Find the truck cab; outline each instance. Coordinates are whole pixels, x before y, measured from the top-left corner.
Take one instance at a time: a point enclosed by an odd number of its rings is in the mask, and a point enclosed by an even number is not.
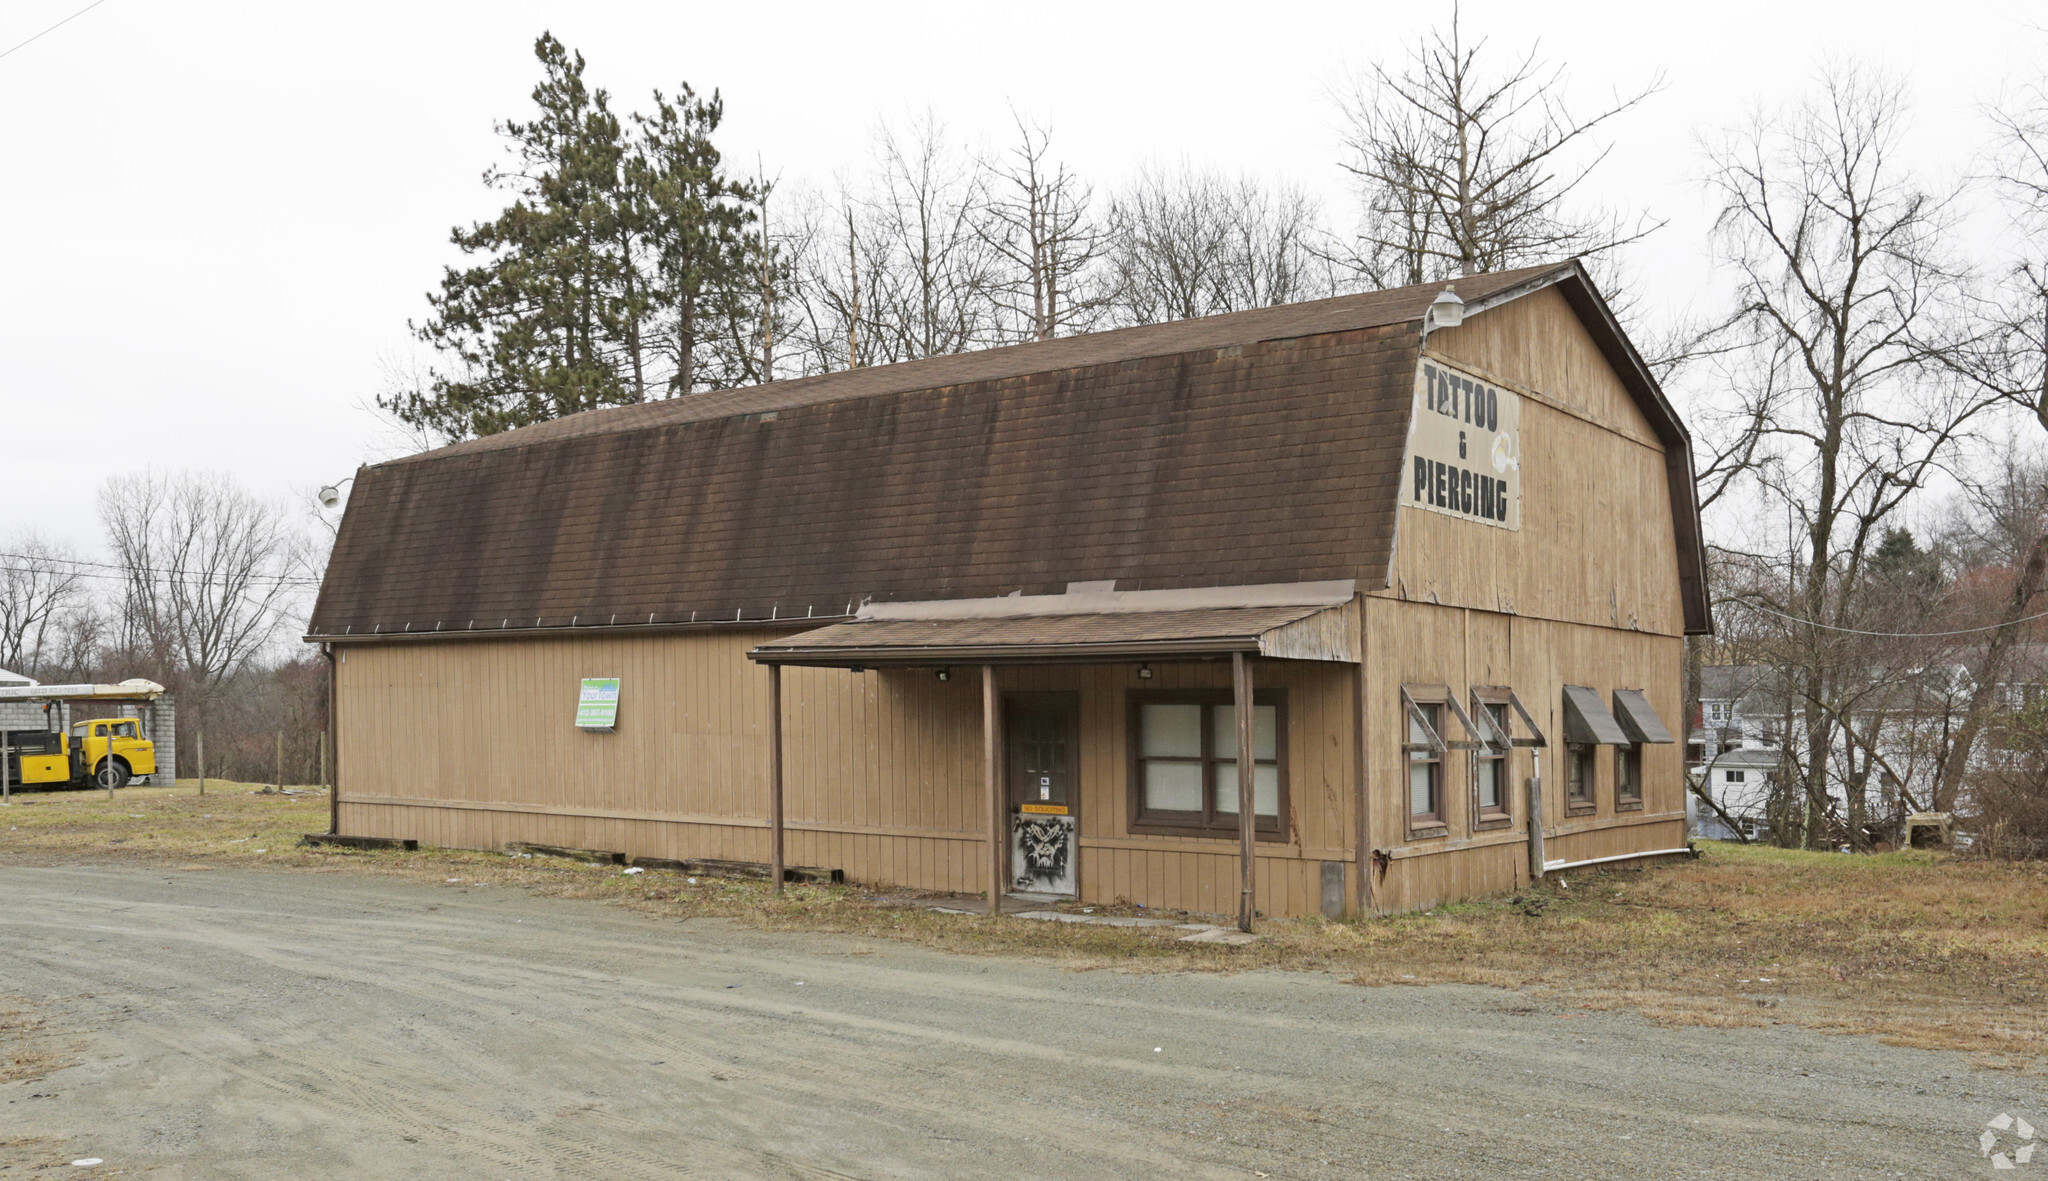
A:
[[[155,774],[156,768],[153,742],[140,736],[140,720],[136,718],[93,719],[73,724],[70,744],[72,781],[107,788],[124,787],[133,777]]]

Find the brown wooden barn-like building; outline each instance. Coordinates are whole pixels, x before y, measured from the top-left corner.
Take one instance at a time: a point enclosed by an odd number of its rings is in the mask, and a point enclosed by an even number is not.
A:
[[[1539,866],[1659,853],[1683,846],[1680,686],[1683,637],[1709,627],[1688,435],[1581,266],[1567,264],[872,368],[577,415],[362,469],[309,628],[334,659],[338,833],[480,849],[525,842],[672,859],[702,858],[834,868],[855,882],[962,893],[1019,892],[1233,915],[1250,892],[1264,915],[1404,910],[1519,885]]]

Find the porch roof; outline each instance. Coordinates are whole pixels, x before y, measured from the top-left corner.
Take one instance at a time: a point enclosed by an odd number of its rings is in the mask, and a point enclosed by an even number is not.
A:
[[[1280,657],[1357,661],[1355,616],[1349,603],[1339,605],[1307,604],[945,618],[877,618],[840,623],[759,645],[748,655],[762,663],[840,667],[1015,663],[1065,663],[1222,656],[1235,652]]]

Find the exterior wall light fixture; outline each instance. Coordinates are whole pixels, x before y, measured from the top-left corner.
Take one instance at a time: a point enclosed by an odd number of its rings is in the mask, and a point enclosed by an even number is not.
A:
[[[1452,288],[1448,287],[1432,302],[1428,310],[1430,326],[1436,328],[1451,328],[1459,326],[1463,321],[1465,313],[1465,303]]]
[[[1153,678],[1153,672],[1148,663],[1141,663],[1138,667],[1137,672],[1137,676],[1141,679],[1149,680]]]

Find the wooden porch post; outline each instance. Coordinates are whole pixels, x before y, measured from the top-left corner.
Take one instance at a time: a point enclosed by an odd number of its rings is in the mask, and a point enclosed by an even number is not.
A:
[[[984,769],[989,840],[988,847],[988,907],[990,916],[1000,916],[1006,855],[1001,784],[1000,717],[995,672],[991,664],[982,667],[984,742]]]
[[[781,666],[770,662],[767,666],[769,681],[768,701],[769,787],[770,867],[774,893],[778,896],[784,894],[785,863],[784,828],[784,787],[781,686]]]
[[[1356,893],[1356,907],[1361,916],[1375,913],[1372,809],[1370,795],[1370,779],[1367,763],[1366,716],[1367,704],[1365,667],[1362,663],[1353,666],[1354,708],[1352,716],[1354,773],[1357,814],[1356,821],[1356,869],[1359,875],[1359,884]]]
[[[1233,652],[1233,687],[1238,740],[1237,760],[1241,857],[1241,896],[1238,927],[1247,933],[1252,930],[1255,911],[1255,856],[1256,852],[1254,771],[1255,763],[1253,688],[1249,663],[1243,651]]]
[[[333,780],[329,789],[330,835],[339,835],[339,791],[340,769],[338,734],[339,705],[338,700],[338,669],[339,657],[333,644],[323,645],[328,668],[328,711],[327,728],[334,745],[329,770]],[[199,795],[205,795],[204,722],[205,715],[202,711],[201,726],[198,731],[199,779]]]

